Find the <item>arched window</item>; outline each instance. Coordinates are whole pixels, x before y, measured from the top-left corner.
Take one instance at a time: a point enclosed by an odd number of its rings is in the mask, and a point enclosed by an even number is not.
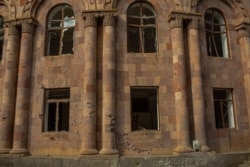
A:
[[[227,31],[225,21],[222,15],[218,10],[214,9],[208,9],[205,14],[205,25],[206,33],[207,51],[209,56],[220,57],[228,58],[229,57],[228,48],[227,35]]]
[[[156,29],[156,14],[153,8],[150,4],[143,2],[138,2],[133,4],[128,8],[127,13],[127,48],[128,52],[141,53],[152,53],[157,52],[157,48]]]
[[[0,59],[2,59],[3,52],[3,48],[4,36],[4,26],[3,28],[4,20],[4,19],[1,15],[0,18]]]
[[[72,7],[68,5],[59,5],[50,12],[48,17],[47,30],[47,55],[54,55],[69,54],[73,54],[73,41],[74,37],[75,19],[74,13]]]

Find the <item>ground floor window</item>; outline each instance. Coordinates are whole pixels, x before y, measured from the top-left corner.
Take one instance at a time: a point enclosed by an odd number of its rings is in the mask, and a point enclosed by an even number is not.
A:
[[[44,131],[68,131],[69,129],[69,116],[70,96],[70,89],[66,88],[62,89],[46,89],[45,92],[45,104],[44,123]]]
[[[235,128],[234,108],[233,105],[233,90],[231,89],[215,89],[213,90],[214,106],[215,113],[216,127],[217,129],[226,128]]]
[[[131,87],[131,106],[132,126],[132,130],[158,130],[159,126],[158,115],[158,88],[156,87]]]

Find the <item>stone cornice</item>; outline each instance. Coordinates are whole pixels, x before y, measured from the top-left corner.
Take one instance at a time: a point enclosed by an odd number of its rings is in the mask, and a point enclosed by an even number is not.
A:
[[[238,32],[238,36],[239,38],[244,37],[250,37],[250,22],[243,22],[239,24],[236,26],[236,31]]]

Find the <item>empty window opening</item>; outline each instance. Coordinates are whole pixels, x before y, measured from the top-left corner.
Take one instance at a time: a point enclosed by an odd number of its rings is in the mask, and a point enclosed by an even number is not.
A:
[[[3,50],[4,36],[4,19],[1,15],[0,17],[0,61],[2,58],[3,54]]]
[[[158,91],[157,87],[132,87],[131,90],[131,99],[132,123],[132,130],[158,130],[158,99],[157,97]]]
[[[47,49],[47,54],[50,55],[71,54],[73,54],[73,44],[74,36],[75,22],[75,18],[73,10],[69,5],[60,5],[53,9],[50,13],[48,19],[48,32],[47,36],[48,40]]]
[[[216,127],[217,129],[224,128],[235,128],[235,123],[233,107],[233,101],[232,90],[230,89],[214,89],[213,92],[214,102],[214,106],[216,123]]]
[[[68,131],[69,129],[69,115],[70,99],[69,101],[70,95],[70,90],[68,89],[48,89],[46,90],[45,91],[45,95],[46,101],[45,108],[44,127],[44,131]]]
[[[227,31],[225,21],[223,17],[220,12],[214,9],[208,9],[205,14],[205,23],[206,35],[207,51],[209,56],[220,57],[229,58],[228,49],[227,35]]]
[[[127,46],[128,52],[141,53],[155,53],[157,50],[156,28],[156,22],[155,20],[156,16],[155,12],[153,8],[150,4],[142,2],[138,2],[133,4],[129,7],[129,8],[127,12]]]

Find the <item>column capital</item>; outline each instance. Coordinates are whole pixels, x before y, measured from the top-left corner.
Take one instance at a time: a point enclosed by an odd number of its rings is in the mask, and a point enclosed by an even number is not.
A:
[[[104,16],[103,22],[103,26],[115,26],[115,20],[116,22],[115,17],[116,15],[114,13],[108,12],[110,13],[105,13]]]
[[[11,22],[7,22],[5,23],[5,27],[8,27],[8,35],[18,35],[19,31],[18,24],[20,24],[16,21],[9,21]]]
[[[97,21],[96,14],[94,13],[85,13],[84,12],[83,17],[85,21],[85,26],[84,24],[85,28],[88,27],[97,27]]]
[[[173,29],[174,28],[181,27],[182,29],[183,25],[183,19],[182,15],[175,14],[173,15],[172,13],[170,16],[169,14],[168,20],[170,24],[170,28]]]
[[[194,16],[190,18],[190,23],[189,21],[188,28],[191,29],[198,29],[199,25],[199,20],[200,22],[201,18],[196,16]]]
[[[170,24],[171,29],[177,27],[183,27],[183,20],[191,21],[189,25],[189,28],[196,28],[197,30],[198,26],[198,22],[201,20],[202,14],[198,13],[189,12],[189,13],[178,11],[172,11],[168,16],[168,20]]]
[[[20,23],[22,28],[22,32],[25,33],[33,33],[36,25],[37,25],[37,22],[35,20],[31,19],[23,19],[25,20],[20,20]]]
[[[241,23],[236,26],[236,30],[238,33],[238,38],[246,37],[250,37],[250,22],[243,22]]]

